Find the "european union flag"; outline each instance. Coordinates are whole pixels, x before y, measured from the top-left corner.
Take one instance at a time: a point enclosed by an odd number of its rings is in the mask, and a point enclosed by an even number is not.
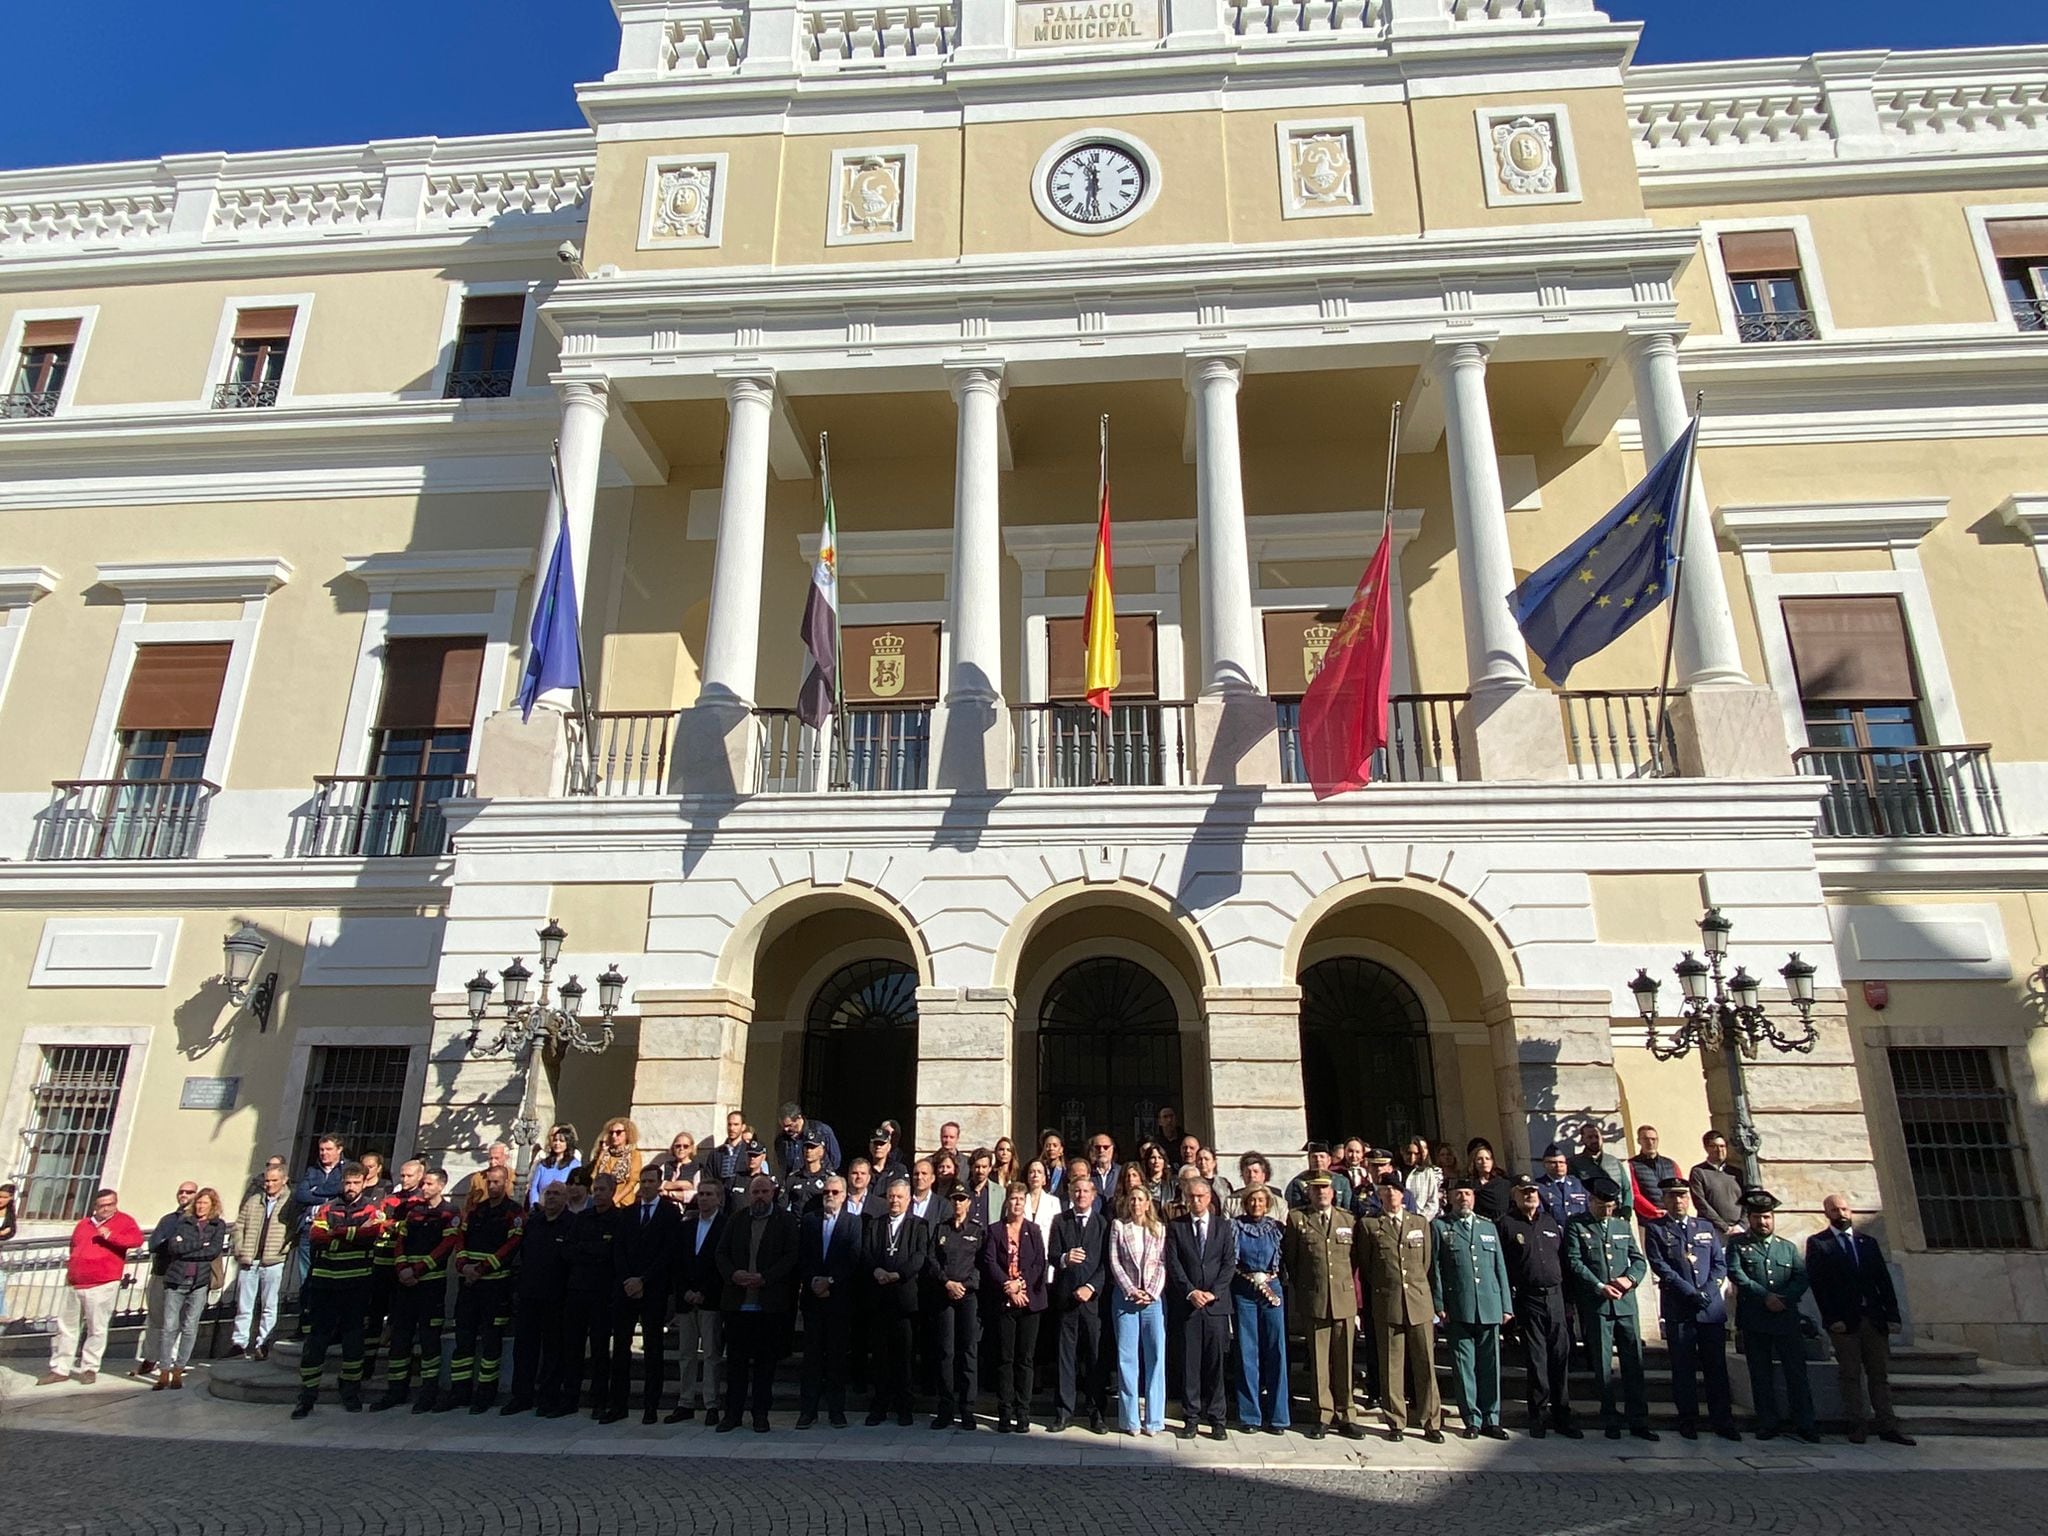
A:
[[[1675,537],[1688,486],[1697,422],[1693,422],[1631,493],[1581,538],[1533,574],[1512,593],[1508,602],[1526,641],[1554,681],[1563,685],[1571,668],[1606,647],[1669,596],[1673,583]]]
[[[563,515],[546,574],[536,594],[524,671],[515,703],[528,720],[539,695],[552,689],[576,689],[582,684],[579,624],[567,514]]]

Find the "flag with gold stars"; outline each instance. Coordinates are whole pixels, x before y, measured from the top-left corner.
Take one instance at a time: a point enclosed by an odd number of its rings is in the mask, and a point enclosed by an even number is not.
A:
[[[1669,597],[1673,583],[1677,531],[1690,477],[1696,422],[1686,429],[1640,484],[1578,540],[1526,579],[1510,596],[1509,604],[1529,648],[1541,659],[1551,679],[1562,686],[1572,668],[1620,636]]]

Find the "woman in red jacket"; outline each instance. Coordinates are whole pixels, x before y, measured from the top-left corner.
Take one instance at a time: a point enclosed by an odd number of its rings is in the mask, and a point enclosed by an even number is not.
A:
[[[130,1251],[142,1246],[145,1237],[135,1219],[118,1209],[118,1194],[109,1188],[94,1193],[90,1216],[78,1223],[71,1234],[66,1291],[59,1299],[50,1368],[37,1382],[49,1386],[72,1378],[85,1385],[95,1382],[106,1342],[109,1322]]]

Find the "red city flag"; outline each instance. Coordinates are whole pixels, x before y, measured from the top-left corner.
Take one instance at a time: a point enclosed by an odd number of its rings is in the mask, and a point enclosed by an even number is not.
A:
[[[1318,801],[1369,783],[1373,755],[1386,744],[1391,666],[1391,602],[1388,588],[1392,551],[1390,518],[1379,545],[1300,705],[1300,743],[1305,771]]]

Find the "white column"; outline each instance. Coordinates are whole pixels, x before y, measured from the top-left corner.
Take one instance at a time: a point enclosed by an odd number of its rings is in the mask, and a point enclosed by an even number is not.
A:
[[[1000,405],[1004,389],[1002,361],[995,359],[948,363],[949,387],[957,406],[954,538],[948,609],[949,668],[944,701],[934,712],[932,782],[935,788],[972,791],[1007,786],[1011,777],[1009,720],[1002,696],[1002,612],[1000,530]]]
[[[533,588],[537,599],[552,556],[559,529],[565,520],[570,533],[573,579],[579,623],[587,623],[589,616],[586,598],[595,506],[605,426],[609,412],[609,383],[601,378],[557,379],[556,384],[563,404],[559,437],[563,499],[558,500],[550,485],[548,509],[538,549]],[[567,711],[573,707],[572,690],[551,688],[541,695],[539,702]],[[594,695],[596,677],[587,677],[584,684]]]
[[[1437,363],[1443,377],[1448,462],[1468,658],[1469,687],[1474,696],[1531,687],[1524,643],[1507,604],[1515,582],[1486,385],[1486,370],[1493,337],[1439,341]]]
[[[1750,683],[1742,664],[1709,507],[1697,472],[1691,487],[1683,539],[1683,565],[1675,622],[1676,685],[1685,688]],[[1690,418],[1677,359],[1677,335],[1667,329],[1638,333],[1628,347],[1646,464],[1654,464],[1682,434]]]
[[[1253,606],[1241,465],[1237,398],[1243,371],[1242,351],[1193,355],[1187,362],[1186,383],[1194,398],[1197,482],[1198,560],[1201,596],[1202,694],[1257,693],[1259,643]]]
[[[752,709],[757,677],[770,426],[774,387],[774,372],[763,369],[724,374],[729,414],[700,703]]]

